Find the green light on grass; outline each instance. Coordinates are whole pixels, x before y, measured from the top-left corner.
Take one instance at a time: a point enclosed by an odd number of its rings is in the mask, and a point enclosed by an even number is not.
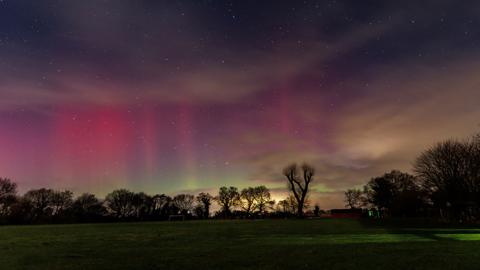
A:
[[[433,234],[437,237],[441,238],[445,238],[446,240],[451,239],[449,240],[468,241],[479,241],[480,239],[480,234],[475,234],[465,233],[463,234]]]
[[[250,239],[250,240],[277,245],[288,245],[292,244],[303,245],[332,244],[377,243],[389,243],[412,242],[428,242],[453,240],[462,241],[480,241],[480,234],[476,233],[431,233],[433,234],[425,233],[379,233],[377,234],[326,234],[306,236],[279,235],[262,238]]]

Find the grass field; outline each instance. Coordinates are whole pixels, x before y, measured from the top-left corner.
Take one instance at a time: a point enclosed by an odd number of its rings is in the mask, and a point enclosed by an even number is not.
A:
[[[27,226],[12,226],[0,227],[0,269],[206,269],[475,269],[480,269],[480,229],[401,227],[387,227],[368,224],[353,220],[268,220],[246,221],[208,221],[141,223],[65,225]]]

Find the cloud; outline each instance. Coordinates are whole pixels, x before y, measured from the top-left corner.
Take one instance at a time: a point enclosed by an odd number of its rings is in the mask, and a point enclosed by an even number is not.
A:
[[[187,106],[192,112],[191,121],[182,128],[191,132],[191,156],[199,159],[190,169],[194,172],[196,164],[204,164],[207,170],[219,170],[212,163],[222,164],[228,159],[233,176],[221,174],[222,181],[242,183],[241,176],[246,178],[245,185],[267,184],[280,197],[285,190],[285,180],[281,173],[283,167],[292,162],[309,162],[318,169],[311,196],[323,207],[343,205],[342,190],[362,185],[372,177],[393,169],[409,170],[416,155],[433,142],[451,137],[466,137],[479,129],[480,107],[479,55],[473,52],[474,41],[467,39],[470,22],[463,23],[463,18],[474,17],[479,7],[445,1],[433,8],[431,3],[399,8],[393,4],[343,20],[346,6],[342,5],[322,20],[309,23],[302,20],[294,20],[297,24],[277,36],[273,30],[244,34],[230,40],[224,28],[218,27],[219,21],[208,17],[205,11],[172,3],[156,10],[160,13],[149,16],[149,7],[142,2],[101,2],[95,7],[76,2],[54,7],[41,4],[33,5],[28,11],[50,25],[11,42],[0,41],[0,117],[24,110],[46,113],[53,108],[44,121],[52,124],[64,110],[54,110],[57,106],[72,109],[108,106],[119,108],[145,105],[152,114],[159,115],[151,124],[176,118],[178,104]],[[158,132],[162,145],[169,148],[177,143],[178,131],[167,123]],[[11,145],[23,121],[18,121],[13,127],[12,136],[2,136],[2,145]],[[162,183],[176,188],[184,184],[182,172],[170,177],[177,183]],[[277,29],[284,18],[274,22],[265,22],[268,28]],[[153,108],[174,108],[171,115]],[[20,16],[13,16],[18,25],[31,25],[22,21]],[[199,150],[204,142],[212,146],[213,150]],[[183,167],[180,161],[174,169],[181,171]],[[206,177],[192,174],[191,178]],[[172,136],[162,136],[170,131]]]
[[[197,42],[198,37],[193,30],[174,35],[173,41],[169,41],[157,48],[150,46],[159,42],[161,37],[156,36],[153,41],[142,47],[131,40],[133,34],[122,32],[118,29],[123,22],[118,18],[110,20],[106,24],[113,30],[96,29],[90,20],[75,20],[65,15],[65,17],[76,35],[62,37],[62,40],[87,51],[85,58],[64,51],[52,52],[50,58],[57,59],[48,61],[39,56],[27,57],[20,52],[27,48],[13,48],[6,59],[17,66],[14,71],[4,67],[1,74],[0,110],[7,110],[17,107],[33,107],[67,105],[123,105],[153,103],[157,104],[183,102],[195,104],[215,104],[236,103],[258,94],[289,83],[298,76],[321,63],[330,61],[340,53],[345,53],[364,44],[386,30],[390,25],[367,26],[354,29],[331,41],[306,40],[301,42],[293,41],[284,41],[270,50],[253,49],[246,51],[234,52],[231,47],[204,49],[208,55],[226,55],[215,59],[202,60],[185,45]],[[103,52],[96,58],[91,58],[99,52]],[[124,45],[122,39],[130,39]],[[185,51],[185,56],[177,56]],[[119,42],[117,46],[111,42]],[[168,27],[160,25],[162,29]]]
[[[293,162],[308,162],[318,168],[313,187],[315,191],[311,198],[323,205],[341,205],[343,200],[343,191],[349,188],[363,186],[370,178],[395,169],[411,172],[411,166],[418,154],[434,143],[451,137],[462,138],[470,136],[480,129],[480,108],[477,103],[480,98],[480,78],[476,75],[480,69],[477,57],[457,57],[433,66],[428,59],[420,62],[405,61],[393,66],[384,66],[366,72],[375,72],[376,76],[366,86],[362,79],[353,77],[343,83],[342,87],[354,89],[362,88],[364,95],[347,101],[339,108],[331,119],[323,119],[308,130],[307,135],[297,136],[293,132],[283,133],[277,129],[264,128],[242,131],[240,127],[233,146],[242,148],[228,151],[241,154],[237,160],[253,171],[248,177],[252,183],[265,183],[280,190],[285,190],[285,180],[281,173],[283,167]],[[306,126],[303,121],[310,121],[312,114],[319,118],[324,114],[325,107],[312,107],[293,106],[297,109],[289,114],[297,123],[299,127]],[[322,123],[332,121],[328,132],[332,136],[321,136]],[[301,104],[302,96],[292,97],[291,102]],[[252,151],[244,151],[240,149],[252,149]]]

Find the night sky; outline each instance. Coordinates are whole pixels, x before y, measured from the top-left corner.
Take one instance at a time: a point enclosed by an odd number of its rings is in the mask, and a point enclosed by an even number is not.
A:
[[[361,186],[372,177],[393,169],[410,172],[413,160],[423,149],[439,140],[469,136],[480,130],[480,1],[205,1],[40,1],[0,0],[0,176],[10,178],[19,184],[20,191],[41,187],[70,189],[77,193],[88,191],[102,195],[115,188],[126,188],[151,194],[207,191],[215,193],[220,185],[233,185],[240,188],[264,184],[271,188],[277,201],[285,195],[286,181],[281,173],[284,166],[292,162],[309,162],[318,169],[310,200],[323,208],[343,207],[343,190]]]

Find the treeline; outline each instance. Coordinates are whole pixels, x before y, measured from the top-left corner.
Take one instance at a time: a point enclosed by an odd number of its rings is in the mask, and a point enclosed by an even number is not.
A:
[[[413,174],[404,173],[396,170],[378,177],[373,178],[361,189],[350,189],[345,192],[346,207],[357,208],[373,209],[378,217],[421,217],[438,218],[445,221],[464,222],[480,222],[480,134],[467,140],[461,141],[452,139],[437,144],[423,152],[413,163]]]
[[[312,181],[315,172],[314,168],[306,164],[299,166],[293,164],[286,167],[283,172],[287,179],[288,187],[291,193],[287,198],[276,203],[271,197],[270,191],[266,186],[248,187],[240,190],[236,187],[221,187],[215,196],[208,193],[201,193],[197,195],[187,194],[179,194],[173,197],[164,194],[150,195],[143,192],[133,192],[126,189],[117,189],[108,194],[102,199],[97,198],[94,194],[86,193],[74,198],[73,192],[67,190],[61,191],[43,188],[31,190],[22,195],[18,195],[16,183],[7,178],[0,178],[0,223],[7,224],[64,223],[99,222],[128,221],[150,221],[180,219],[237,218],[253,218],[303,216],[305,211],[309,206],[308,198],[309,186]],[[211,213],[211,207],[215,202],[221,210]],[[311,214],[319,215],[320,210],[317,205]]]
[[[149,195],[142,192],[133,192],[126,189],[118,189],[111,192],[102,199],[97,198],[94,194],[85,193],[75,198],[71,191],[61,191],[43,188],[28,191],[23,196],[17,195],[17,185],[10,180],[0,178],[0,223],[7,224],[69,223],[129,221],[156,221],[174,219],[241,218],[287,217],[296,214],[298,210],[298,205],[292,197],[277,203],[271,199],[270,190],[264,186],[250,187],[240,190],[235,187],[221,187],[215,196],[205,193],[201,193],[195,196],[191,194],[181,194],[171,197],[164,194],[154,195]],[[211,207],[213,203],[218,204],[220,210],[211,214]]]

